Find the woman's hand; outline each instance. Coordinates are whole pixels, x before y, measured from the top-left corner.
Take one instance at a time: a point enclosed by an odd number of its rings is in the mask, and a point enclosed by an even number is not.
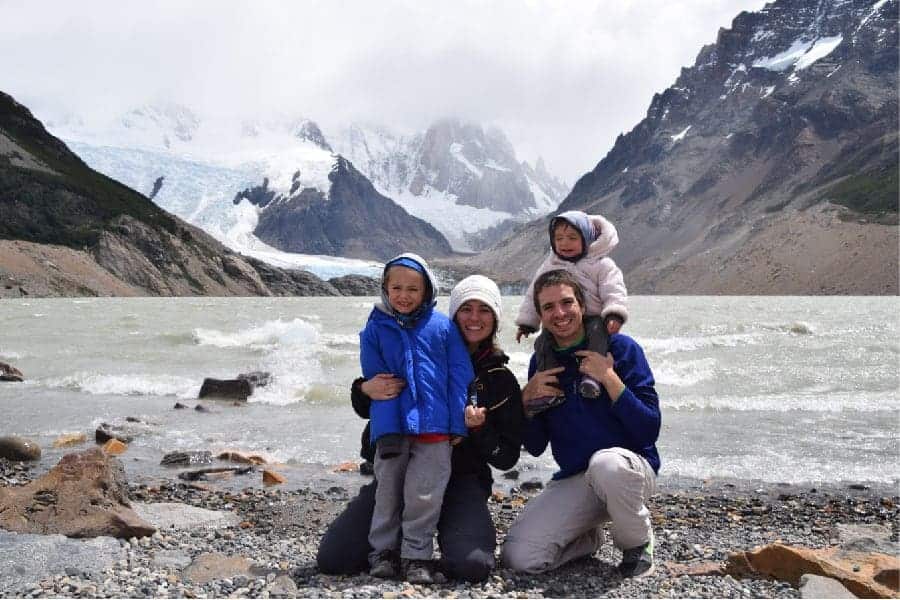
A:
[[[465,408],[465,425],[470,429],[475,429],[483,426],[486,420],[486,409],[483,407],[478,407],[467,405]]]
[[[364,394],[373,400],[387,400],[396,398],[405,386],[405,381],[389,373],[380,373],[360,385],[360,388]]]

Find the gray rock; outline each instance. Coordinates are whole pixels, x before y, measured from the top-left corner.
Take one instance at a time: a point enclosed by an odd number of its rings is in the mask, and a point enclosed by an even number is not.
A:
[[[297,596],[298,589],[295,583],[291,577],[287,575],[279,575],[268,589],[270,597],[279,598],[292,598]]]
[[[900,555],[900,544],[890,540],[891,534],[890,528],[880,525],[846,524],[837,524],[836,530],[842,552],[877,552],[895,556]]]
[[[13,382],[22,382],[24,379],[22,372],[18,369],[6,363],[0,362],[0,381]]]
[[[212,464],[212,455],[210,451],[180,451],[178,452],[171,452],[164,455],[160,463],[161,465],[170,466],[187,466],[201,464]]]
[[[132,503],[132,504],[132,509],[143,519],[162,531],[173,529],[179,530],[190,529],[217,529],[239,525],[240,519],[236,513],[210,510],[180,503]]]
[[[151,562],[153,566],[162,569],[167,569],[180,570],[191,564],[192,560],[187,554],[178,550],[163,550],[157,552]]]
[[[198,398],[224,399],[244,401],[252,394],[252,386],[250,382],[246,380],[237,379],[229,380],[222,380],[211,378],[205,378],[203,382],[199,393]]]
[[[15,461],[32,461],[39,460],[41,456],[41,448],[37,443],[29,439],[16,436],[8,436],[6,437],[0,437],[0,457]]]
[[[854,594],[849,591],[845,586],[835,579],[811,574],[803,574],[800,579],[800,590],[801,598],[820,598],[831,599],[858,598]]]
[[[110,537],[97,537],[85,540],[71,539],[61,535],[19,534],[0,530],[0,590],[3,596],[13,595],[16,591],[20,593],[28,586],[50,575],[62,575],[69,571],[98,577],[101,571],[114,565],[117,561],[125,559],[126,555],[118,540]]]

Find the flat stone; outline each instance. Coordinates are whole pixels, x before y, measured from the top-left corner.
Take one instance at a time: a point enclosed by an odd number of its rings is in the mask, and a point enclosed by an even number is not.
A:
[[[30,439],[16,436],[7,436],[5,437],[0,437],[0,458],[4,458],[14,461],[34,461],[41,459],[41,448],[37,443]]]
[[[191,564],[192,560],[188,555],[183,552],[176,550],[163,550],[155,553],[152,563],[156,568],[167,569],[180,570]]]
[[[99,575],[104,569],[112,567],[117,561],[126,559],[126,555],[118,540],[104,536],[87,539],[71,539],[59,534],[51,535],[21,534],[0,530],[0,596],[20,595],[26,586],[52,575],[65,574],[67,570]]]
[[[252,564],[247,558],[240,556],[227,556],[217,553],[204,553],[197,557],[183,572],[183,576],[186,581],[201,584],[212,581],[235,577],[239,575],[250,576]]]
[[[803,574],[800,580],[800,590],[801,598],[814,598],[833,599],[858,598],[838,581],[832,578],[809,574]]]
[[[298,591],[296,584],[290,576],[286,575],[279,575],[271,585],[269,589],[270,597],[279,598],[290,598],[297,597]]]
[[[238,515],[232,512],[210,510],[181,503],[138,503],[134,502],[131,507],[137,515],[161,531],[172,529],[179,530],[202,529],[219,529],[239,525],[240,519]]]

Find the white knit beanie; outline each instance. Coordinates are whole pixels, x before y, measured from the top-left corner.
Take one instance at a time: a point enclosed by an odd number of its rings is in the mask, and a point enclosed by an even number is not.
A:
[[[452,290],[450,295],[449,314],[451,319],[455,319],[456,312],[466,302],[473,299],[483,302],[494,312],[497,329],[502,318],[501,294],[498,286],[490,279],[481,275],[471,275],[460,281]]]

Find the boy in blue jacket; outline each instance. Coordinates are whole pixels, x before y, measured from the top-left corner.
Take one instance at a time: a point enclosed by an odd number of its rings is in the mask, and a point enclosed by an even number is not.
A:
[[[436,283],[423,258],[406,252],[388,262],[383,271],[381,301],[375,305],[360,336],[362,373],[367,380],[381,374],[391,374],[405,381],[406,385],[394,398],[372,402],[370,410],[371,438],[376,448],[374,468],[378,483],[373,517],[369,534],[371,575],[384,578],[398,575],[398,550],[406,580],[412,583],[433,583],[433,538],[451,468],[451,444],[467,433],[464,417],[467,387],[474,377],[468,352],[457,328],[448,317],[435,310]]]

